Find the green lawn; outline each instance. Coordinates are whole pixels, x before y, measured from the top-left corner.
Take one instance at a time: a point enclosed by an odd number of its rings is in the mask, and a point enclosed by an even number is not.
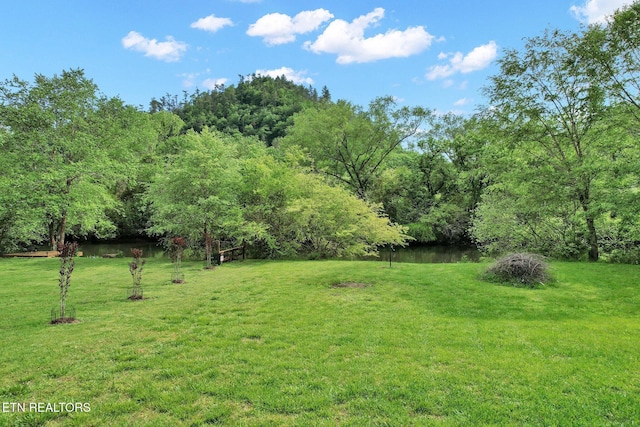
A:
[[[200,263],[184,263],[185,285],[170,284],[172,266],[164,259],[148,260],[143,279],[145,301],[126,300],[131,281],[126,259],[79,259],[72,280],[68,304],[75,306],[80,323],[49,326],[49,310],[58,303],[57,259],[0,259],[0,401],[5,402],[78,402],[90,404],[90,412],[61,413],[0,413],[0,425],[122,425],[193,426],[204,425],[380,425],[399,426],[422,425],[556,425],[561,426],[638,425],[640,421],[640,266],[554,262],[553,271],[558,283],[536,291],[489,284],[478,280],[486,264],[394,264],[391,269],[385,262],[312,261],[234,263],[206,272]],[[361,288],[333,288],[342,281],[373,285]]]

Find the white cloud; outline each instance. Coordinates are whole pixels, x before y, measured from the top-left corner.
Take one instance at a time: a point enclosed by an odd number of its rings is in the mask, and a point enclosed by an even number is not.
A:
[[[467,98],[463,98],[458,100],[453,103],[454,106],[463,106],[468,104],[472,101],[471,100]]]
[[[337,62],[341,64],[370,62],[393,57],[406,57],[420,53],[431,45],[435,37],[427,32],[422,26],[410,27],[403,31],[397,30],[390,30],[383,34],[379,34],[365,39],[364,31],[384,17],[385,9],[377,8],[371,12],[355,19],[350,23],[343,20],[337,19],[330,23],[322,34],[313,43],[305,42],[305,48],[315,53],[330,53],[338,55]]]
[[[477,47],[467,54],[463,56],[462,52],[457,52],[452,54],[438,55],[439,60],[449,58],[449,64],[443,65],[437,65],[430,67],[426,77],[429,80],[433,80],[450,77],[452,75],[459,72],[464,74],[480,70],[486,68],[497,57],[497,45],[493,40],[488,43]]]
[[[266,70],[256,70],[256,75],[268,76],[274,78],[279,77],[284,75],[287,79],[297,84],[307,84],[311,85],[315,82],[310,77],[306,77],[306,71],[296,71],[291,68],[287,67],[282,67],[278,69]]]
[[[204,80],[202,84],[206,89],[213,90],[220,86],[225,85],[229,79],[225,78],[220,78],[212,79],[214,78],[210,78],[205,80]]]
[[[174,62],[179,60],[182,55],[187,49],[188,45],[186,43],[174,40],[172,36],[167,36],[165,42],[159,42],[155,39],[149,39],[144,37],[139,33],[135,31],[131,31],[121,40],[124,48],[143,53],[147,56],[168,62]]]
[[[572,6],[570,10],[578,20],[587,24],[602,23],[606,23],[606,17],[612,15],[616,10],[621,8],[626,5],[633,3],[633,0],[585,0],[584,6]]]
[[[295,41],[297,34],[304,34],[315,30],[325,22],[333,18],[333,14],[323,8],[310,11],[304,11],[299,13],[293,18],[286,14],[276,13],[267,14],[259,19],[254,23],[250,25],[246,33],[251,36],[263,37],[264,42],[270,45],[276,45],[288,43]]]
[[[223,18],[217,17],[213,14],[203,18],[201,18],[191,24],[191,28],[201,29],[202,30],[211,32],[215,32],[226,26],[232,26],[233,22],[228,18]]]

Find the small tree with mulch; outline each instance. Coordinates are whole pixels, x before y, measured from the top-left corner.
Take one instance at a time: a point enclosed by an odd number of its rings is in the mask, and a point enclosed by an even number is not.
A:
[[[133,287],[130,293],[129,299],[136,300],[143,299],[143,290],[141,286],[142,273],[146,260],[142,258],[143,252],[141,249],[133,248],[131,250],[131,255],[133,258],[132,262],[129,263],[129,270],[132,276],[133,283]]]
[[[51,310],[51,324],[62,323],[70,323],[75,321],[75,311],[71,306],[68,310],[66,303],[68,292],[70,285],[70,279],[75,267],[74,257],[77,253],[78,245],[76,242],[68,243],[58,245],[58,250],[60,253],[61,264],[59,272],[59,280],[58,284],[60,289],[60,300],[59,311],[56,307]]]
[[[187,243],[185,239],[181,237],[173,237],[170,241],[170,254],[172,262],[174,265],[174,269],[172,279],[172,283],[184,283],[184,276],[181,272],[181,262],[184,251],[187,246]]]

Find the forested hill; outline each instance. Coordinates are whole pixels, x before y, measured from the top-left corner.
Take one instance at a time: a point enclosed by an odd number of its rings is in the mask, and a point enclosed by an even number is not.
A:
[[[244,136],[256,136],[270,147],[275,139],[285,135],[286,128],[293,124],[293,114],[317,102],[328,102],[332,99],[328,88],[323,87],[321,94],[313,87],[300,85],[288,80],[283,76],[275,78],[253,74],[248,76],[240,76],[238,84],[228,86],[220,85],[210,91],[197,91],[190,95],[186,94],[181,102],[176,95],[166,95],[159,99],[153,99],[150,104],[150,112],[167,111],[175,113],[185,122],[185,129],[192,129],[198,132],[207,127],[229,134],[239,133]]]

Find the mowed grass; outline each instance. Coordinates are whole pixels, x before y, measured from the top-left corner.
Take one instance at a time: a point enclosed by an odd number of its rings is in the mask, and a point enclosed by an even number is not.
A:
[[[126,300],[131,281],[126,259],[78,259],[68,298],[81,322],[49,326],[49,310],[58,303],[57,259],[1,259],[0,264],[0,402],[87,402],[91,410],[87,413],[0,413],[0,425],[94,426],[307,425],[388,425],[392,426],[525,425],[637,425],[640,421],[640,270],[638,266],[554,262],[555,285],[534,291],[485,283],[478,279],[487,264],[395,264],[390,268],[383,262],[318,261],[230,263],[209,272],[199,263],[184,263],[185,284],[170,284],[172,265],[163,259],[148,260],[143,277],[145,301]],[[343,281],[373,285],[360,288],[332,288]]]

